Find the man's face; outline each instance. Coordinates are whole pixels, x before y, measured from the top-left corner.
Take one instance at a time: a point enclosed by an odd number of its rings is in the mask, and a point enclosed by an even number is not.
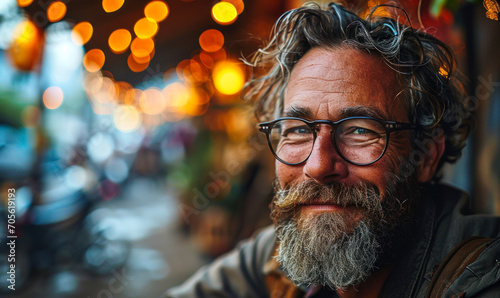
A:
[[[370,55],[359,50],[344,47],[340,49],[325,49],[315,48],[306,53],[293,69],[284,98],[284,115],[302,117],[311,120],[323,119],[337,121],[350,116],[366,116],[408,123],[407,114],[402,103],[396,97],[401,88],[396,79],[396,72],[391,69],[377,55]],[[411,146],[407,131],[393,132],[390,136],[390,140],[387,150],[382,158],[373,164],[365,166],[353,165],[341,158],[336,151],[330,137],[329,126],[325,125],[320,129],[311,154],[307,161],[299,165],[292,166],[276,161],[277,176],[281,188],[285,189],[304,180],[311,179],[321,184],[336,182],[349,186],[362,182],[373,185],[377,188],[383,199],[387,182],[387,173],[394,173],[398,165],[398,155],[408,156]],[[350,214],[353,221],[358,221],[362,215],[361,209],[350,206],[346,208],[339,208],[335,205],[314,205],[303,205],[300,210],[301,216],[306,216],[328,212]]]
[[[391,133],[388,147],[383,157],[371,165],[359,166],[348,163],[336,151],[331,139],[330,126],[321,125],[311,154],[305,163],[292,166],[276,161],[278,191],[272,203],[272,215],[281,244],[278,259],[295,283],[320,284],[334,288],[344,288],[361,282],[383,263],[389,246],[394,250],[395,243],[402,242],[402,233],[408,228],[418,196],[417,184],[414,176],[404,179],[398,179],[397,170],[400,156],[409,156],[411,145],[407,130]],[[339,49],[312,49],[297,63],[292,72],[285,95],[283,116],[293,116],[313,120],[327,120],[336,121],[353,116],[367,116],[408,123],[407,114],[402,104],[396,97],[401,88],[396,79],[396,73],[377,56],[364,53],[359,50],[344,47]]]

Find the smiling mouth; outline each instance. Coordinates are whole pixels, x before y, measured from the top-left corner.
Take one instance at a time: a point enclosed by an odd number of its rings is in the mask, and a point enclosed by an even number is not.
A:
[[[332,203],[316,202],[311,202],[309,203],[300,205],[299,208],[304,211],[315,212],[334,212],[353,211],[357,209],[359,209],[354,205],[349,205],[345,206],[337,204]]]

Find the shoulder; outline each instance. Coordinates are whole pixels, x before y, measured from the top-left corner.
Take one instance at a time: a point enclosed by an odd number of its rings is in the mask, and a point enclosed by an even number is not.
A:
[[[199,269],[193,276],[180,286],[171,289],[166,292],[164,297],[267,297],[263,269],[265,264],[269,259],[273,251],[276,241],[273,227],[267,227],[258,232],[250,239],[242,242],[232,251],[220,257],[210,264]]]
[[[496,238],[489,242],[488,245],[475,261],[465,267],[463,271],[449,287],[446,293],[443,294],[448,297],[457,294],[466,293],[467,297],[500,297],[500,238]]]
[[[469,195],[462,190],[448,185],[440,184],[429,188],[429,192],[432,199],[436,205],[436,226],[438,235],[446,236],[447,240],[457,244],[468,237],[475,236],[480,236],[492,238],[500,236],[500,216],[480,214],[474,214],[471,210],[471,200]]]

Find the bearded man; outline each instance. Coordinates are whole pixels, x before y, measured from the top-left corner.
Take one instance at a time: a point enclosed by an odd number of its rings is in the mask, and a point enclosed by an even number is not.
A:
[[[468,215],[468,196],[460,190],[439,183],[439,171],[445,162],[454,162],[459,158],[470,130],[468,98],[454,68],[454,58],[450,49],[436,38],[386,17],[360,17],[337,4],[331,4],[324,10],[313,4],[285,13],[277,23],[270,43],[258,52],[250,64],[268,71],[248,83],[245,94],[247,98],[256,98],[256,115],[265,122],[260,123],[260,129],[267,137],[270,149],[276,159],[276,194],[271,204],[271,215],[274,225],[198,272],[184,284],[167,292],[166,297],[483,297],[500,297],[500,219],[495,217]],[[470,236],[481,236],[493,239],[474,238]]]

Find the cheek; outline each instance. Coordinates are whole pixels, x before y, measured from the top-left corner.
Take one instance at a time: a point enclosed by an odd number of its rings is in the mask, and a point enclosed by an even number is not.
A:
[[[299,180],[302,175],[302,166],[298,165],[299,166],[292,166],[286,165],[276,160],[275,167],[276,171],[276,175],[280,184],[281,188],[285,188],[293,182],[295,181],[299,181]]]

